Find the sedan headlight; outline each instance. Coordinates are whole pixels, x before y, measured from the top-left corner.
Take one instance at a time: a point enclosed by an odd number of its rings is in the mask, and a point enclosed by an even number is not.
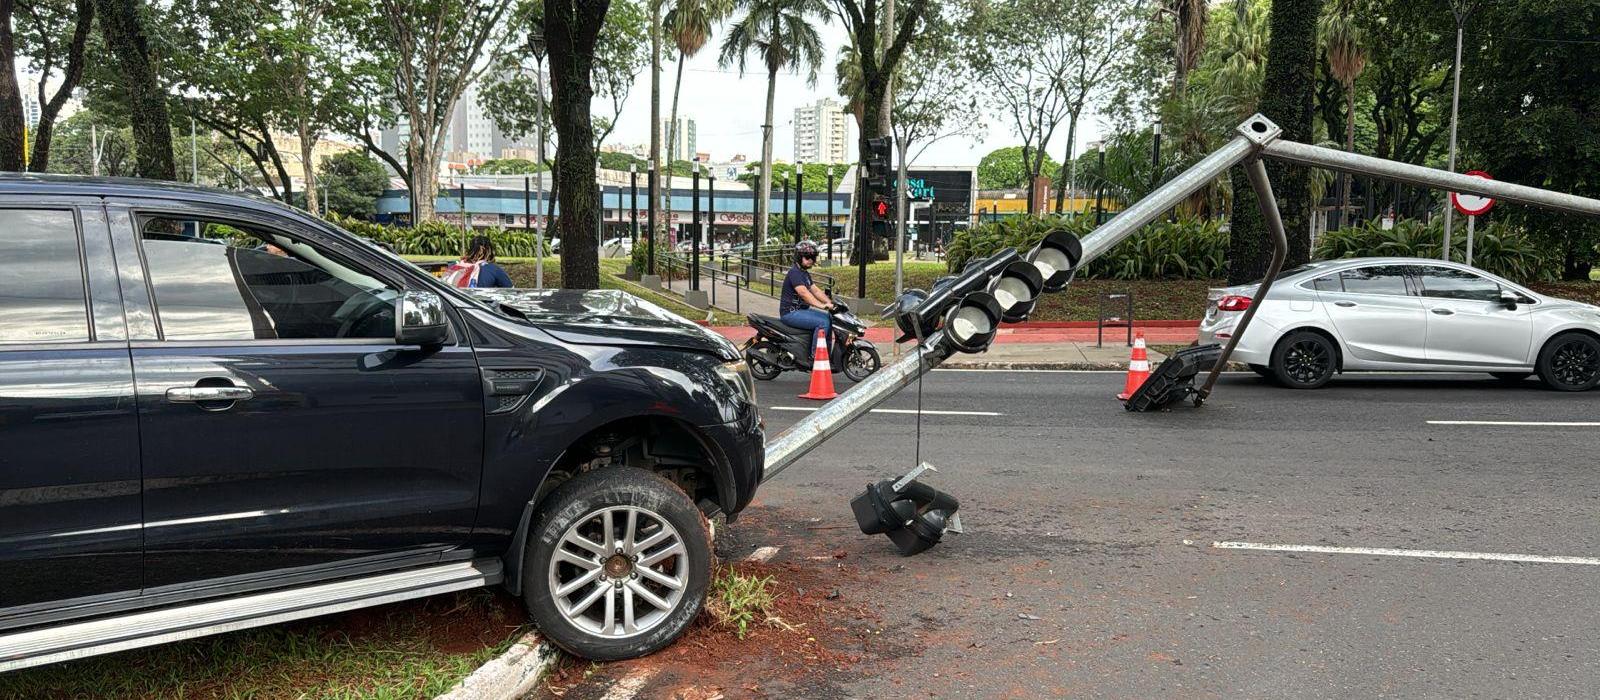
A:
[[[752,404],[756,401],[755,381],[746,360],[741,359],[723,363],[717,366],[717,372],[723,379],[733,385],[736,390],[742,392]]]

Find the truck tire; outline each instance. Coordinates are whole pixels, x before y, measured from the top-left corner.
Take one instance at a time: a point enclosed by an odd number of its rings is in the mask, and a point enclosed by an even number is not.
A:
[[[554,490],[540,505],[528,541],[523,574],[525,602],[539,631],[556,645],[577,656],[602,662],[645,656],[669,645],[687,629],[703,607],[711,575],[712,552],[706,520],[686,493],[660,475],[632,467],[607,467],[578,474]]]

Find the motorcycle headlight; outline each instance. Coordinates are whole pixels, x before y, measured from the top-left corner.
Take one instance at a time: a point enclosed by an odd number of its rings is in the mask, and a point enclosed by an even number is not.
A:
[[[717,366],[718,374],[738,391],[744,394],[747,399],[753,404],[756,400],[755,381],[747,363],[743,358],[735,361],[723,363]]]

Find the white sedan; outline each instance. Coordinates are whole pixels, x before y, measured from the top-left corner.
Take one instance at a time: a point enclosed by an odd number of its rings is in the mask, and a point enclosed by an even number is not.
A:
[[[1600,307],[1541,295],[1515,283],[1462,264],[1418,258],[1354,258],[1312,263],[1280,273],[1263,304],[1254,298],[1258,284],[1212,289],[1199,331],[1199,343],[1228,343],[1245,311],[1259,302],[1260,308],[1231,358],[1289,387],[1310,389],[1325,385],[1337,372],[1354,370],[1485,372],[1506,380],[1520,380],[1536,373],[1552,389],[1581,392],[1600,384]]]

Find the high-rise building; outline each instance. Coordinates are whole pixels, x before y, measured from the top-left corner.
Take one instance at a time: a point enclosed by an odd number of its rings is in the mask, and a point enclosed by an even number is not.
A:
[[[686,161],[691,160],[697,155],[697,126],[694,119],[686,117],[679,117],[676,122],[676,135],[669,135],[667,124],[662,123],[662,147],[665,151],[670,140],[672,152],[667,154],[670,161]]]
[[[797,108],[794,112],[794,157],[799,162],[822,163],[841,163],[849,161],[849,124],[841,103],[831,98],[823,98],[814,103]]]
[[[512,139],[506,136],[480,102],[481,88],[487,79],[481,79],[466,87],[457,103],[445,128],[444,149],[445,161],[469,161],[478,162],[503,157],[502,154],[537,149],[537,135],[519,139]],[[403,161],[407,142],[410,138],[411,130],[408,120],[401,118],[398,123],[381,131],[381,146],[388,152]]]
[[[38,99],[38,82],[30,79],[22,84],[22,103],[24,123],[30,129],[37,126],[42,117],[42,106]]]

